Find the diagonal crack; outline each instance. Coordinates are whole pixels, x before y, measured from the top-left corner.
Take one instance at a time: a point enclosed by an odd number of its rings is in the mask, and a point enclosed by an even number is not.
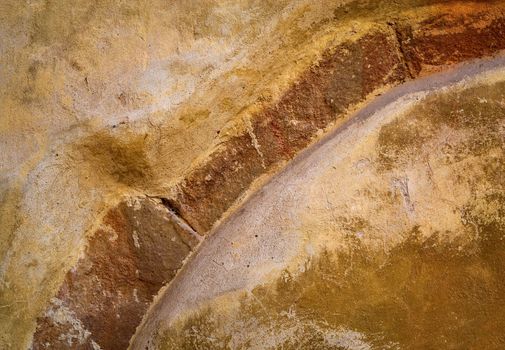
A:
[[[408,55],[405,48],[405,42],[410,39],[408,33],[405,39],[405,35],[400,28],[398,23],[394,22],[387,22],[388,26],[392,29],[396,40],[396,45],[400,55],[403,63],[408,73],[409,79],[414,79],[416,76],[414,67],[412,67],[408,58]]]
[[[199,234],[181,214],[177,207],[171,199],[162,197],[158,197],[162,204],[167,210],[172,220],[184,229],[194,238],[200,243],[203,239],[202,235]]]

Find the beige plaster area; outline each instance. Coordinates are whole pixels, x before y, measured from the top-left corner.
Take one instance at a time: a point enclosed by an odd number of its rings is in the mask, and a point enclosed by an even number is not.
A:
[[[0,328],[6,330],[0,337],[0,342],[6,346],[29,342],[35,319],[60,284],[65,273],[76,261],[86,245],[86,235],[93,231],[107,209],[126,195],[134,193],[164,193],[215,146],[243,127],[241,121],[252,110],[276,97],[295,77],[315,59],[334,37],[322,29],[307,30],[316,23],[323,28],[324,19],[331,14],[322,3],[316,6],[309,1],[212,1],[203,6],[197,1],[96,2],[36,1],[25,2],[8,1],[0,3],[0,135],[1,151],[0,158]],[[293,57],[288,63],[278,58]]]
[[[387,22],[401,13],[405,20],[414,22],[445,7],[426,0],[361,2],[321,0],[229,0],[121,1],[5,0],[0,5],[0,349],[28,349],[38,320],[61,286],[66,274],[75,266],[109,209],[131,196],[168,196],[187,174],[210,159],[212,153],[233,136],[250,132],[252,115],[275,103],[300,77],[338,44],[354,42],[376,29],[395,33]],[[465,224],[452,203],[465,203],[474,194],[465,179],[462,184],[450,184],[462,163],[447,165],[434,153],[426,174],[424,160],[409,160],[410,151],[428,156],[440,141],[451,145],[486,134],[487,119],[477,126],[485,129],[459,128],[419,117],[415,122],[424,138],[422,144],[409,145],[408,152],[388,143],[393,136],[379,136],[388,118],[374,118],[350,128],[337,156],[320,153],[323,160],[342,163],[338,171],[325,163],[299,169],[300,174],[290,177],[292,186],[277,178],[272,184],[275,200],[268,194],[261,209],[238,211],[246,217],[232,240],[214,234],[208,244],[216,248],[216,258],[205,262],[193,283],[206,283],[195,295],[189,293],[169,317],[162,312],[164,323],[187,310],[188,303],[203,302],[236,290],[254,290],[260,282],[273,283],[285,269],[295,276],[302,276],[306,260],[320,257],[325,248],[337,252],[348,246],[344,238],[353,231],[370,249],[389,251],[403,242],[401,233],[419,225],[421,237],[431,237],[434,230],[443,227],[447,239],[461,236],[455,232],[464,226],[471,242],[472,219]],[[398,111],[388,115],[392,123],[389,132],[396,136],[394,120],[402,120],[403,112],[427,96],[408,96],[393,105]],[[465,158],[476,177],[484,171],[481,165],[499,148],[488,147],[486,152]],[[458,8],[462,13],[485,12],[486,6],[474,1]],[[483,100],[499,98],[485,90],[476,92]],[[298,202],[297,210],[283,216],[278,212]],[[165,344],[185,338],[167,332]],[[438,191],[447,192],[449,197],[432,202]],[[253,186],[252,193],[272,174],[268,173]],[[228,316],[226,323],[241,316],[235,309]],[[495,207],[480,202],[476,207],[486,211]],[[333,185],[335,176],[340,179],[343,192]],[[376,208],[385,197],[390,201],[386,207]],[[224,217],[240,206],[242,196]],[[448,155],[466,154],[458,148]],[[390,216],[399,218],[390,228]],[[245,249],[239,253],[221,247]],[[370,217],[365,223],[353,217]],[[230,230],[227,222],[220,232]],[[209,254],[202,250],[197,259]],[[425,123],[430,133],[423,135]]]
[[[505,292],[501,283],[503,271],[503,195],[505,85],[503,68],[493,68],[480,74],[475,71],[486,65],[477,63],[441,76],[419,81],[387,94],[366,113],[357,113],[355,122],[334,131],[332,135],[304,153],[256,194],[210,237],[148,312],[132,343],[131,349],[191,349],[195,348],[216,349],[300,349],[451,348],[480,346],[497,349],[504,341],[501,330],[504,323],[501,301]]]

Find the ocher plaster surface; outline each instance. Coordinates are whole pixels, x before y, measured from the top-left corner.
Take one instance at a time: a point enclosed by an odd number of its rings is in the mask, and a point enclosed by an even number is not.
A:
[[[76,261],[86,242],[86,232],[92,232],[105,208],[117,202],[117,198],[139,190],[157,192],[174,184],[200,155],[204,157],[212,145],[227,137],[227,131],[217,134],[232,118],[240,120],[240,109],[254,107],[256,100],[273,98],[301,69],[308,65],[332,37],[319,36],[314,40],[299,37],[303,32],[310,36],[318,32],[303,30],[329,15],[322,6],[315,6],[303,1],[272,1],[211,2],[204,6],[194,1],[130,3],[121,5],[105,1],[91,2],[36,1],[28,3],[9,1],[1,4],[2,75],[1,134],[1,180],[2,226],[0,231],[1,277],[0,312],[1,340],[6,347],[28,342],[35,318],[60,284],[65,273]],[[277,57],[294,57],[288,65]],[[310,49],[301,52],[297,45],[310,45]]]
[[[441,12],[485,15],[501,13],[499,2],[451,2],[427,7],[438,1],[370,2],[288,0],[284,1],[194,1],[154,1],[119,3],[108,1],[40,1],[5,1],[0,4],[0,327],[0,348],[27,348],[34,330],[36,318],[42,314],[62,284],[65,275],[83,255],[91,234],[96,232],[107,212],[126,197],[146,194],[164,197],[173,192],[192,170],[207,163],[214,151],[235,135],[250,134],[251,116],[276,102],[301,74],[318,62],[323,53],[345,42],[355,42],[374,29],[393,31],[385,21],[401,18],[414,24]],[[283,238],[265,243],[265,254],[279,251]],[[428,65],[426,58],[418,74],[438,70]],[[287,257],[296,253],[296,249],[278,253]],[[472,52],[458,60],[475,57]]]
[[[276,177],[203,244],[199,252],[153,306],[133,341],[132,349],[211,348],[335,348],[339,349],[472,347],[499,348],[505,343],[501,330],[505,321],[500,306],[505,292],[502,285],[503,196],[504,132],[505,85],[503,68],[492,70],[472,79],[465,79],[465,75],[480,65],[461,73],[462,82],[434,92],[422,91],[431,84],[420,80],[417,92],[402,97],[372,115],[342,130]],[[454,79],[446,75],[446,83]]]

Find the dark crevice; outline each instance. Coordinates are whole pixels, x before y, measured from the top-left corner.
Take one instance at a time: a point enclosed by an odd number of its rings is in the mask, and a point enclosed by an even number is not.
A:
[[[171,199],[163,197],[157,197],[165,207],[168,210],[192,230],[194,234],[195,234],[200,237],[204,235],[199,232],[184,218],[179,209],[178,206],[173,199]]]
[[[408,79],[415,79],[417,75],[414,70],[409,61],[407,51],[405,48],[404,42],[406,41],[405,35],[399,27],[398,23],[394,22],[387,22],[388,26],[393,30],[401,60],[405,67],[408,74]]]
[[[182,218],[182,216],[179,209],[175,203],[174,200],[168,198],[160,197],[158,198],[160,199],[162,204],[169,210],[181,218]]]

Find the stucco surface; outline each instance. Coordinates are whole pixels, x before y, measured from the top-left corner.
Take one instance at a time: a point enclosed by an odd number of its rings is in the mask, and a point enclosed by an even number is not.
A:
[[[427,80],[402,88],[413,89],[406,94],[398,92],[388,104],[376,104],[369,114],[358,114],[355,121],[303,154],[256,194],[208,239],[178,277],[160,296],[147,315],[132,344],[132,349],[208,349],[333,348],[337,349],[478,348],[498,349],[504,346],[502,301],[505,291],[501,283],[503,268],[503,193],[505,83],[503,66],[470,78],[469,74],[483,63],[441,77],[442,81]]]
[[[8,0],[0,2],[0,348],[125,349],[142,318],[151,319],[150,302],[163,299],[163,287],[179,280],[180,269],[204,253],[203,246],[225,222],[253,194],[301,153],[395,87],[444,71],[457,64],[499,54],[505,47],[505,4],[501,1],[453,1],[417,0],[393,1],[309,0],[115,1]],[[374,158],[359,163],[350,175],[347,165],[337,169],[348,190],[376,181],[376,188],[390,187],[391,201],[398,201],[413,189],[407,168],[410,153],[436,154],[444,144],[432,140],[446,137],[454,149],[442,153],[468,162],[468,168],[445,168],[433,160],[429,167],[440,166],[442,186],[459,198],[453,198],[461,207],[473,192],[464,183],[474,167],[478,186],[499,187],[486,183],[484,165],[498,149],[499,117],[493,127],[480,115],[499,113],[480,101],[499,100],[501,71],[496,69],[488,81],[497,80],[492,92],[485,89],[486,82],[475,82],[476,90],[468,90],[469,109],[477,124],[468,125],[467,121],[436,123],[427,117],[433,112],[418,112],[416,133],[405,127],[400,111],[387,115],[400,123],[385,130],[379,143],[378,126],[361,129],[362,155],[372,151]],[[222,277],[237,284],[226,291],[252,289],[259,283],[271,283],[289,261],[303,259],[301,252],[337,243],[328,230],[309,249],[300,243],[319,224],[325,232],[327,208],[315,214],[304,209],[311,199],[327,193],[316,186],[331,185],[329,173],[313,181],[300,175],[301,180],[312,183],[317,193],[275,188],[279,210],[296,204],[298,212],[281,223],[257,248],[239,258],[252,261],[271,260],[237,276],[221,266]],[[434,209],[416,214],[420,210],[413,201],[402,203],[412,212],[393,233],[372,233],[392,240],[390,248],[402,244],[400,240],[418,219],[427,236],[444,229],[458,231],[457,214],[436,220],[447,207],[428,186],[418,174],[427,201]],[[368,225],[386,226],[398,214],[393,204],[374,218],[374,198],[361,198]],[[208,273],[209,265],[195,272],[207,287],[206,301],[222,293],[212,289],[217,277]],[[351,215],[337,204],[353,198],[329,191],[330,206]],[[249,214],[253,218],[274,216],[267,207]],[[463,184],[449,185],[459,169],[464,173]],[[481,140],[466,150],[456,140]],[[226,253],[231,242],[221,240],[215,249]],[[258,237],[245,235],[241,244],[248,246]],[[479,201],[482,210],[491,210],[495,204]],[[169,333],[167,343],[186,339]],[[242,283],[248,274],[254,275],[253,282]],[[241,315],[231,312],[227,322]],[[183,302],[173,311],[184,312]],[[296,239],[287,238],[287,226]]]

